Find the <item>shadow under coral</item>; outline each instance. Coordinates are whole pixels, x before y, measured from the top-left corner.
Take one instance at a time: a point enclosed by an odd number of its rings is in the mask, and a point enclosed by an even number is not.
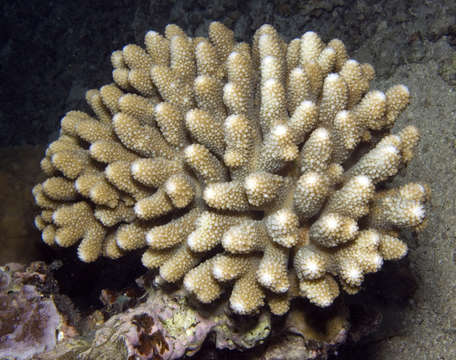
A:
[[[65,249],[55,249],[55,258],[59,259],[60,267],[55,271],[54,275],[59,285],[60,292],[70,297],[79,310],[84,314],[102,308],[104,305],[100,298],[103,289],[107,289],[117,292],[130,288],[135,285],[135,280],[147,271],[138,260],[140,256],[138,252],[130,252],[122,258],[114,261],[106,258],[102,258],[93,263],[85,263],[74,257],[74,247]]]

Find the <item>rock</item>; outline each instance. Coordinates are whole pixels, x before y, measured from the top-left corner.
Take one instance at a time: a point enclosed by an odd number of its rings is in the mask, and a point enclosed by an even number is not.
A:
[[[48,276],[48,268],[44,263],[36,262],[26,268],[23,264],[11,263],[0,267],[0,358],[19,360],[31,359],[35,355],[54,348],[59,340],[76,335],[75,329],[67,324],[65,317],[59,311],[53,297],[49,293],[56,288],[52,278]]]
[[[327,309],[320,309],[305,301],[293,302],[292,310],[283,318],[273,316],[266,310],[255,316],[246,317],[232,314],[224,300],[216,304],[203,307],[195,305],[183,290],[163,289],[155,289],[153,285],[149,285],[145,275],[137,283],[147,291],[138,298],[135,305],[112,316],[104,323],[97,315],[98,322],[94,329],[86,329],[79,339],[69,338],[51,351],[38,357],[39,360],[66,360],[70,359],[87,360],[103,359],[110,360],[144,360],[148,359],[161,360],[171,360],[196,355],[205,359],[206,348],[215,349],[215,354],[222,353],[226,350],[235,356],[232,351],[243,351],[247,359],[289,360],[324,359],[347,340],[349,327],[347,307],[340,301]],[[110,294],[111,301],[102,310],[98,310],[93,314],[108,313],[113,310],[112,303],[117,301],[114,295]],[[207,345],[200,353],[203,343]]]

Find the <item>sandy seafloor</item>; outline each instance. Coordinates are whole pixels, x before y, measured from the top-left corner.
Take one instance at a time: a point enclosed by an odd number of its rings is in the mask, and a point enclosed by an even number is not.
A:
[[[406,264],[416,283],[416,292],[404,301],[383,288],[372,294],[372,306],[379,307],[385,316],[380,330],[356,347],[342,350],[338,358],[375,360],[406,359],[456,359],[456,82],[456,2],[450,0],[436,1],[365,1],[263,1],[259,0],[229,1],[126,1],[3,1],[0,6],[0,144],[2,151],[26,144],[43,145],[56,137],[60,117],[68,110],[83,107],[84,94],[87,89],[100,86],[110,81],[109,53],[130,42],[141,43],[145,32],[150,29],[162,31],[167,23],[176,23],[191,34],[204,35],[211,20],[221,21],[233,28],[238,39],[250,40],[254,30],[264,23],[271,23],[289,40],[309,30],[317,31],[326,42],[336,37],[345,42],[352,57],[372,64],[378,73],[374,86],[382,90],[393,84],[402,83],[409,87],[412,97],[411,104],[395,125],[395,130],[414,123],[421,131],[422,136],[417,155],[407,169],[395,177],[395,184],[418,180],[428,182],[433,190],[429,216],[429,226],[419,235],[406,237],[410,249]],[[8,202],[1,201],[0,212],[5,224]],[[0,258],[1,262],[14,259],[14,254],[9,253],[8,258]],[[13,166],[15,173],[20,173],[22,169]],[[9,241],[3,233],[0,241]],[[389,271],[388,276],[395,276],[395,271]],[[32,218],[28,210],[24,216]],[[29,238],[38,238],[36,233]]]

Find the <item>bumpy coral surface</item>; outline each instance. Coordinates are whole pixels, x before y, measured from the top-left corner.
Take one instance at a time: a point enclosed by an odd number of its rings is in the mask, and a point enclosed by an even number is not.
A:
[[[255,34],[251,45],[235,41],[231,30],[219,23],[211,23],[208,38],[190,38],[176,25],[168,25],[164,36],[152,31],[146,34],[144,47],[128,45],[112,54],[113,83],[87,92],[86,98],[94,114],[71,111],[62,118],[60,138],[50,144],[40,165],[49,178],[34,188],[36,203],[43,209],[35,222],[47,244],[68,247],[78,243],[78,257],[89,263],[102,255],[115,259],[134,249],[145,248],[142,261],[147,268],[158,269],[160,281],[172,283],[182,281],[183,286],[203,303],[209,303],[229,292],[230,309],[239,314],[252,314],[267,303],[274,314],[287,313],[291,298],[301,296],[322,307],[330,305],[342,289],[351,294],[358,292],[366,274],[378,271],[385,260],[399,259],[407,253],[407,245],[397,237],[400,229],[420,230],[425,219],[424,205],[430,192],[425,184],[414,183],[386,190],[381,183],[393,176],[411,160],[419,135],[416,128],[408,126],[395,135],[388,132],[409,101],[409,92],[404,85],[394,86],[384,92],[368,89],[375,72],[372,67],[349,58],[342,41],[335,39],[326,44],[312,31],[286,44],[272,26],[264,25]]]

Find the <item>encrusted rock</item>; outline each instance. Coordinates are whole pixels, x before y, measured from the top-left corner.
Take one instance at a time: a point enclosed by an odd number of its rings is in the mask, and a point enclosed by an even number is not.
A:
[[[44,263],[34,262],[29,267],[15,263],[10,263],[0,267],[0,358],[20,360],[30,359],[34,356],[54,348],[59,341],[77,334],[75,329],[67,323],[66,319],[61,313],[57,307],[52,294],[56,287],[47,267]]]

